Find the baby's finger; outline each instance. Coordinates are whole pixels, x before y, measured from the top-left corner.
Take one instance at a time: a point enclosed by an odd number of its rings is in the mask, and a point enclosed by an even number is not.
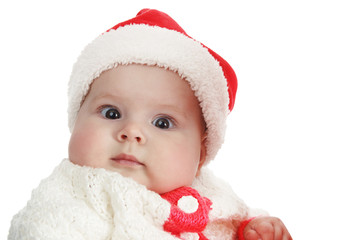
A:
[[[281,233],[280,234],[278,238],[277,235],[275,235],[275,240],[279,239],[280,240],[292,240],[292,238],[285,225],[282,223],[279,227],[279,224],[276,228],[276,234],[279,234],[277,232]]]
[[[287,230],[286,228],[284,229],[283,230],[284,234],[283,232],[283,238],[282,236],[281,240],[292,240],[292,238],[290,234]]]
[[[283,240],[288,239],[283,237],[285,237],[284,233],[283,228],[280,224],[280,227],[279,225],[275,225],[274,228],[274,240]]]
[[[252,229],[249,230],[244,233],[244,239],[247,240],[256,240],[260,239],[260,237],[256,231]]]
[[[275,230],[273,224],[269,222],[262,222],[255,226],[254,226],[256,231],[259,235],[261,240],[274,240],[274,236]]]
[[[285,226],[286,225],[280,224],[282,225],[274,225],[274,240],[292,240],[291,236],[290,235]]]

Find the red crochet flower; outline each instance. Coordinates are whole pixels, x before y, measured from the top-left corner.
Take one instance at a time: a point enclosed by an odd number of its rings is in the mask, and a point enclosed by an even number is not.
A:
[[[170,215],[168,219],[163,226],[165,231],[169,232],[175,236],[180,237],[180,234],[188,232],[193,233],[197,233],[199,236],[199,240],[208,240],[202,233],[206,226],[209,220],[209,212],[211,209],[212,202],[206,197],[201,197],[199,193],[194,189],[190,187],[182,187],[161,195],[161,197],[167,200],[171,205],[171,210]]]

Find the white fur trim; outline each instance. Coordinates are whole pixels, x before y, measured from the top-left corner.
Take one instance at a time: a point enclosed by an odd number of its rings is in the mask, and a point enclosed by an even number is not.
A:
[[[69,118],[69,127],[71,132],[74,126],[77,114],[80,108],[82,100],[86,95],[93,80],[98,77],[104,71],[115,67],[120,64],[125,65],[133,63],[159,66],[176,72],[189,83],[200,103],[208,130],[207,143],[207,161],[214,158],[224,139],[226,124],[226,118],[229,112],[228,107],[229,100],[227,82],[225,78],[221,67],[218,62],[209,52],[209,51],[198,42],[176,31],[145,25],[130,25],[104,33],[97,38],[85,48],[75,64],[72,73],[69,84],[69,104],[68,108]]]
[[[209,198],[212,202],[212,210],[209,215],[211,221],[218,219],[225,219],[230,217],[240,221],[245,220],[248,216],[248,212],[249,210],[245,203],[235,193],[229,184],[228,184],[221,179],[215,176],[213,172],[209,168],[206,167],[202,168],[198,177],[196,177],[191,186],[197,190],[200,194],[202,196]]]

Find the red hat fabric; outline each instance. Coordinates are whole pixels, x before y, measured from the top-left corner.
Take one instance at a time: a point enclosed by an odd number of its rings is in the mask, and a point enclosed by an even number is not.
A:
[[[120,27],[133,24],[145,24],[151,26],[156,26],[179,32],[185,35],[190,38],[191,38],[181,27],[178,23],[173,20],[170,16],[163,12],[157,10],[151,9],[143,9],[138,13],[136,17],[116,25],[107,31],[116,30]],[[237,78],[235,73],[229,63],[216,53],[207,47],[203,43],[202,46],[207,48],[209,52],[219,63],[223,70],[225,77],[227,81],[229,94],[229,109],[230,111],[234,108],[235,99],[237,88]]]
[[[153,9],[142,9],[136,17],[118,24],[99,36],[85,48],[74,65],[70,79],[68,92],[69,102],[68,110],[69,116],[69,127],[71,132],[75,123],[76,117],[84,98],[89,90],[91,84],[102,72],[120,65],[124,65],[136,63],[162,67],[178,73],[182,78],[188,82],[198,100],[202,110],[207,129],[207,137],[206,141],[207,151],[207,162],[215,157],[217,152],[223,143],[226,125],[226,117],[233,108],[237,89],[237,80],[234,70],[224,59],[203,44],[193,39],[167,14]]]

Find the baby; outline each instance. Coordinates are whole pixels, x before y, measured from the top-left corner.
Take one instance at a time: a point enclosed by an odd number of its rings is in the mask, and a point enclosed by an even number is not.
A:
[[[69,84],[69,126],[72,134],[69,145],[69,155],[39,187],[33,191],[31,200],[13,219],[8,239],[227,239],[292,239],[282,221],[248,208],[235,194],[228,185],[215,177],[205,166],[215,156],[223,141],[225,130],[225,121],[234,104],[237,85],[235,73],[227,62],[207,47],[189,37],[179,25],[166,14],[155,10],[144,9],[134,18],[117,25],[97,38],[83,51],[74,67]]]

